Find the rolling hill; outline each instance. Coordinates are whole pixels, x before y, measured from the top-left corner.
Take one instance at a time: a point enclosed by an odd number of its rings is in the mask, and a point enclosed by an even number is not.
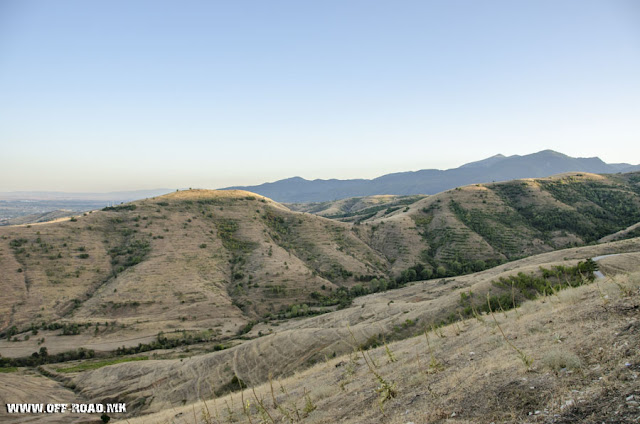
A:
[[[339,287],[352,285],[356,275],[383,274],[386,268],[386,260],[351,232],[348,225],[307,214],[294,213],[282,206],[260,196],[245,192],[191,190],[108,208],[63,222],[41,225],[2,228],[0,253],[1,285],[7,294],[0,304],[1,327],[5,330],[13,325],[21,329],[44,323],[55,326],[67,323],[81,324],[77,340],[114,349],[120,345],[109,345],[111,340],[132,339],[128,344],[144,341],[162,331],[177,329],[200,330],[220,339],[236,334],[250,321],[286,311],[292,306],[309,299],[312,292],[335,293]],[[106,323],[113,327],[116,321],[119,327],[94,331],[94,325]],[[37,350],[35,337],[27,349]]]
[[[300,212],[305,212],[345,222],[359,222],[376,217],[380,217],[402,208],[419,200],[427,196],[422,195],[400,196],[392,195],[377,195],[373,196],[348,198],[336,201],[301,203],[284,203],[289,209]]]

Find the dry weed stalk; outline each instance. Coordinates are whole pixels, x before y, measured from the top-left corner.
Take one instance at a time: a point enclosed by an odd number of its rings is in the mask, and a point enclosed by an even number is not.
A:
[[[430,340],[428,336],[428,332],[425,330],[424,332],[426,340],[427,340],[427,344],[430,357],[429,369],[428,373],[435,373],[443,370],[444,366],[436,359],[431,346],[430,344]]]
[[[491,308],[490,299],[489,295],[487,293],[487,302],[490,313],[495,323],[503,337],[510,347],[515,350],[518,354],[523,363],[529,371],[533,362],[533,359],[527,355],[512,343],[506,336],[504,332],[498,322]]]
[[[500,309],[503,314],[505,318],[508,318],[506,313],[502,306],[498,297],[496,297],[496,300]]]
[[[604,294],[604,293],[597,282],[595,284],[599,293],[599,295],[603,303],[603,305],[606,311],[607,308],[606,308],[609,302],[609,296]]]
[[[472,312],[474,316],[478,322],[482,323],[486,322],[484,320],[477,311],[474,306],[472,301],[470,301],[470,305],[472,309]]]
[[[313,411],[317,408],[313,403],[308,392],[307,391],[305,386],[304,390],[305,406],[303,410],[305,417],[307,416]]]
[[[270,386],[270,390],[273,403],[273,407],[275,410],[278,406],[278,403],[275,396],[273,387],[272,374],[273,373],[269,372],[268,377]]]
[[[220,418],[217,406],[216,398],[214,397],[215,418],[215,422],[212,417],[206,401],[203,400],[202,402],[204,406],[201,411],[202,419],[203,420],[205,424],[212,424],[216,423],[216,424],[220,422]]]
[[[516,319],[519,319],[520,317],[519,310],[518,312],[517,304],[515,298],[515,290],[514,283],[512,280],[511,284],[512,304],[514,311],[515,309],[516,315]]]
[[[397,396],[396,386],[395,382],[388,382],[378,373],[376,371],[372,363],[365,353],[358,344],[356,339],[349,326],[347,327],[352,339],[354,343],[354,350],[357,349],[365,361],[370,372],[378,382],[379,386],[375,391],[380,394],[379,401],[379,407],[384,415],[384,402]]]
[[[445,338],[446,337],[439,326],[434,326],[432,323],[431,328],[434,333],[435,334],[441,338]]]
[[[384,343],[385,349],[385,351],[388,357],[388,363],[396,362],[397,360],[395,356],[385,341]]]
[[[255,388],[252,387],[252,392],[257,404],[258,413],[260,414],[263,423],[267,423],[267,418],[273,424],[275,424],[275,421],[264,405],[264,402],[262,398],[258,398],[258,397],[255,391]]]
[[[236,421],[234,415],[232,408],[230,407],[228,401],[227,403],[226,398],[224,401],[226,406],[227,416],[227,422],[232,423]],[[231,395],[231,399],[233,405],[233,398]]]
[[[455,321],[454,324],[455,324],[455,328],[454,333],[456,336],[460,335],[462,331],[457,321]]]
[[[252,421],[251,416],[250,403],[248,399],[245,403],[244,396],[244,387],[243,389],[241,384],[241,399],[243,412],[245,416],[246,416],[249,422],[249,424],[253,424]]]
[[[633,296],[634,292],[633,288],[622,284],[617,282],[615,282],[615,283],[619,289],[623,297],[629,297]]]

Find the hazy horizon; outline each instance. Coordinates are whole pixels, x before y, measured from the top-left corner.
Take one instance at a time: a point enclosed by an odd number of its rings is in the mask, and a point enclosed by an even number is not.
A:
[[[373,178],[390,173],[432,168],[445,170],[498,154],[523,155],[550,149],[575,157],[599,157],[607,163],[640,163],[640,4],[631,0],[600,1],[465,1],[439,2],[330,1],[314,4],[287,1],[234,3],[197,1],[109,2],[8,0],[0,3],[0,192],[25,191],[104,192],[183,187],[215,188],[257,184],[297,176],[307,179]]]
[[[272,183],[283,179],[296,178],[302,178],[310,181],[315,179],[305,177],[300,175],[292,175],[276,180],[270,181],[266,180],[262,180],[249,184],[230,184],[224,187],[191,186],[177,187],[153,187],[141,188],[133,186],[127,189],[120,190],[98,191],[64,191],[42,190],[22,190],[0,191],[0,194],[10,195],[14,194],[18,197],[5,196],[5,199],[13,198],[20,199],[18,195],[23,193],[38,194],[50,194],[89,195],[93,194],[100,195],[128,193],[131,194],[139,192],[145,195],[154,196],[161,195],[158,193],[151,193],[153,192],[195,189],[222,189],[227,187],[259,185],[266,183]],[[349,179],[356,179],[371,180],[383,176],[382,174],[371,177],[357,177]],[[397,173],[412,172],[428,169],[436,169],[438,168],[421,168],[423,169],[405,170],[396,171]],[[472,162],[485,159],[498,155],[498,154],[472,160]],[[340,179],[345,180],[341,178],[330,177],[328,178],[316,178],[319,180]],[[451,168],[438,169],[439,170],[447,170],[459,168],[456,166]],[[628,163],[630,165],[635,166],[640,164]],[[528,155],[540,152],[531,152],[526,155]],[[610,165],[615,163],[604,161]],[[461,166],[471,162],[465,162]],[[544,149],[548,151],[554,149]],[[508,157],[510,155],[503,155]]]

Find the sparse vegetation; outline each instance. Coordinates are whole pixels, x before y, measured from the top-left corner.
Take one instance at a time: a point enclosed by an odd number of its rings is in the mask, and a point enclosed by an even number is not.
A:
[[[58,368],[57,367],[56,371],[64,373],[71,373],[97,369],[103,367],[117,364],[127,362],[147,360],[149,358],[146,356],[139,356],[141,357],[121,358],[98,361],[84,362],[75,366],[70,367]]]
[[[217,232],[225,248],[230,251],[238,253],[245,252],[249,252],[258,246],[253,242],[240,240],[236,237],[236,233],[239,229],[239,224],[236,220],[226,219],[221,219],[216,221]]]

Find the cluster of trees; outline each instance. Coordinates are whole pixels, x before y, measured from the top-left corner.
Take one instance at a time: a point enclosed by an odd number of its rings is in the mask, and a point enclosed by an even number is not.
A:
[[[458,203],[451,199],[450,207],[458,219],[463,222],[466,226],[479,235],[494,248],[503,254],[508,257],[513,257],[521,254],[518,244],[514,238],[514,228],[526,226],[524,220],[517,213],[506,210],[505,211],[488,213],[481,209],[465,209]]]
[[[282,309],[278,314],[271,314],[269,318],[287,319],[292,318],[307,316],[320,315],[330,311],[326,309],[312,309],[308,304],[305,303],[301,304],[295,304]],[[313,292],[311,295],[312,299],[316,300],[320,300],[321,298],[317,292]]]
[[[389,286],[389,288],[395,288],[414,281],[420,281],[435,278],[444,278],[457,276],[477,272],[500,265],[503,261],[499,259],[475,260],[466,260],[459,258],[453,260],[447,261],[442,260],[438,261],[427,256],[428,264],[418,263],[401,272],[399,276],[395,278],[396,285]]]
[[[16,335],[30,331],[33,335],[37,335],[39,330],[45,330],[54,331],[59,329],[63,329],[61,335],[77,335],[84,329],[89,328],[92,324],[87,322],[85,323],[65,323],[53,322],[49,323],[43,322],[40,324],[33,323],[27,328],[19,329],[14,325],[9,328],[0,334],[0,337],[5,337],[9,340]],[[105,322],[104,326],[108,326],[109,324]],[[101,324],[95,323],[96,327],[97,327]],[[114,321],[111,325],[115,325]]]
[[[331,291],[327,294],[323,294],[318,292],[311,292],[310,297],[316,302],[315,304],[319,306],[329,306],[338,305],[338,308],[341,309],[345,308],[351,305],[353,298],[356,297],[354,289],[357,285],[350,289],[347,287],[339,287],[336,291]]]
[[[116,211],[114,212],[123,211],[132,211],[138,208],[135,204],[122,204],[124,205],[111,206],[103,208],[102,211]]]
[[[400,288],[413,281],[420,281],[429,279],[450,277],[479,271],[499,265],[503,261],[496,259],[491,259],[486,261],[478,260],[463,262],[454,261],[448,262],[441,262],[447,266],[441,264],[435,267],[428,264],[418,263],[401,272],[396,278],[386,278],[381,276],[367,275],[362,275],[355,278],[359,282],[351,287],[340,287],[336,290],[328,293],[312,292],[310,296],[314,301],[314,305],[323,306],[329,306],[338,305],[339,309],[350,306],[354,298],[374,293]],[[299,310],[294,314],[281,317],[288,318],[292,316],[301,316]],[[311,311],[305,314],[317,313]]]
[[[150,244],[148,240],[132,239],[128,239],[121,245],[110,249],[109,254],[111,257],[111,262],[116,272],[122,272],[126,268],[136,265],[144,260],[150,251]]]
[[[217,229],[217,233],[223,244],[226,249],[233,252],[249,252],[257,247],[257,244],[253,242],[245,241],[239,239],[235,237],[235,233],[238,231],[239,227],[238,221],[230,219],[219,219],[215,221],[215,223]]]
[[[116,355],[127,355],[160,349],[169,349],[181,346],[207,342],[212,340],[210,336],[202,333],[196,334],[187,333],[183,330],[182,337],[178,337],[168,338],[161,332],[158,334],[156,339],[149,343],[140,343],[136,346],[128,347],[123,346],[116,349]],[[213,347],[215,351],[223,350],[228,348],[231,346],[224,344],[218,344]]]
[[[95,353],[93,350],[81,348],[73,351],[69,351],[50,355],[48,352],[46,347],[41,347],[38,352],[33,352],[31,356],[18,358],[12,358],[0,357],[0,367],[16,367],[37,366],[50,363],[55,363],[64,362],[82,359],[89,359],[94,357]]]
[[[266,225],[276,232],[282,235],[288,235],[290,231],[290,227],[289,223],[285,218],[270,211],[266,211],[262,217]]]
[[[319,273],[322,277],[330,281],[334,281],[339,278],[345,280],[353,276],[352,272],[346,269],[339,264],[334,263],[328,270],[321,270]]]

